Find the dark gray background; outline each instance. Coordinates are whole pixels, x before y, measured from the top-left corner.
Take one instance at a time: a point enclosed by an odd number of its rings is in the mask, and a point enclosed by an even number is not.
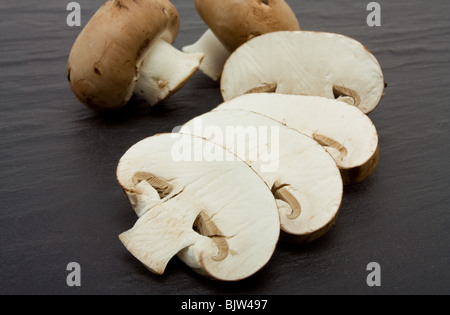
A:
[[[446,0],[379,1],[382,8],[382,27],[370,28],[366,23],[368,1],[344,0],[288,0],[305,30],[329,31],[344,34],[359,40],[373,52],[382,65],[389,86],[380,107],[370,115],[380,133],[381,161],[374,175],[363,184],[346,187],[342,211],[336,225],[326,236],[311,244],[299,246],[281,244],[269,264],[257,275],[239,283],[219,283],[202,278],[174,258],[163,277],[153,275],[127,252],[116,236],[131,227],[137,220],[115,178],[115,169],[122,154],[136,142],[155,133],[170,132],[172,128],[212,109],[221,102],[218,84],[198,72],[185,88],[155,108],[150,108],[137,99],[116,113],[100,115],[81,105],[72,94],[66,78],[66,63],[71,46],[81,29],[66,26],[68,0],[14,1],[0,0],[0,294],[7,294],[296,294],[450,294],[449,134],[450,82],[450,2]],[[175,45],[179,48],[196,40],[207,29],[196,13],[192,0],[174,0],[181,17],[181,30]],[[79,289],[66,286],[67,264],[73,261],[80,263],[82,271],[82,285]],[[366,265],[373,261],[380,263],[382,270],[382,288],[368,288]],[[83,26],[104,1],[80,0]]]

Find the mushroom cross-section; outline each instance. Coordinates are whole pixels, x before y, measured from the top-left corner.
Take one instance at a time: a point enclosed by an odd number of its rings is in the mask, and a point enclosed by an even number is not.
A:
[[[144,140],[131,147],[120,160],[117,170],[117,177],[120,184],[140,218],[132,229],[120,235],[120,239],[127,249],[151,271],[157,274],[162,274],[171,258],[177,254],[186,264],[201,274],[218,280],[235,281],[249,277],[264,267],[273,254],[280,234],[278,208],[269,189],[262,179],[245,163],[237,158],[231,162],[209,161],[195,158],[205,146],[218,146],[214,149],[225,154],[223,148],[197,137],[178,134],[162,134]]]
[[[278,31],[295,31],[300,30],[300,26],[295,14],[287,3],[283,0],[196,0],[195,2],[197,11],[209,28],[199,40],[192,45],[184,47],[182,51],[189,52],[197,52],[204,53],[205,57],[200,66],[200,70],[210,77],[215,80],[219,80],[225,63],[232,52],[249,40],[262,34]]]
[[[278,121],[285,125],[313,138],[325,147],[332,156],[340,169],[345,184],[358,183],[368,178],[375,170],[378,164],[379,156],[379,141],[377,129],[369,117],[356,108],[339,101],[315,96],[290,95],[263,93],[244,95],[222,104],[215,109],[217,111],[233,109],[241,109],[262,114]]]
[[[209,112],[192,120],[184,125],[180,132],[184,134],[192,134],[203,137],[207,140],[221,145],[245,161],[261,176],[272,191],[279,206],[281,225],[284,239],[288,239],[298,242],[304,242],[313,241],[327,232],[334,223],[337,218],[343,196],[343,184],[339,170],[331,156],[316,141],[265,116],[243,110],[223,110]]]
[[[244,94],[263,92],[273,92],[283,94],[289,94],[321,96],[342,101],[358,108],[366,114],[372,111],[377,107],[383,96],[385,85],[383,73],[379,63],[372,53],[359,42],[343,35],[322,32],[295,31],[291,32],[278,32],[262,35],[249,41],[237,49],[230,57],[224,67],[221,82],[222,97],[227,101]]]
[[[95,14],[79,35],[71,50],[68,62],[68,79],[73,92],[82,103],[96,110],[110,110],[122,107],[127,104],[133,94],[142,96],[149,103],[153,105],[166,98],[180,88],[197,70],[204,55],[199,53],[191,54],[183,53],[172,46],[179,29],[179,17],[176,8],[167,0],[112,0],[105,3]]]

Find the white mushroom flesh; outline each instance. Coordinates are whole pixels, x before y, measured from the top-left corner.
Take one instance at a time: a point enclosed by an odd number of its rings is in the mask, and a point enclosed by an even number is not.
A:
[[[297,94],[319,96],[336,99],[355,106],[365,113],[369,113],[376,108],[382,98],[385,86],[384,77],[379,63],[375,57],[359,42],[343,35],[319,32],[295,31],[293,32],[278,32],[261,35],[249,41],[236,50],[230,57],[225,65],[222,76],[221,85],[222,94],[225,102],[246,93],[272,91],[283,94]]]
[[[345,170],[357,169],[371,162],[377,152],[379,144],[379,137],[375,126],[369,117],[356,108],[338,101],[316,96],[288,95],[264,93],[244,95],[222,104],[214,110],[219,111],[233,109],[241,109],[262,114],[269,117],[314,139],[323,145],[333,157],[340,169]]]
[[[271,189],[276,198],[283,201],[280,205],[281,229],[288,234],[310,241],[317,235],[321,236],[324,229],[328,229],[337,217],[342,199],[343,185],[339,170],[331,156],[317,142],[293,129],[288,128],[274,120],[259,114],[241,110],[224,110],[210,112],[198,117],[184,125],[180,132],[184,134],[194,134],[221,145],[248,163],[264,180]]]
[[[141,217],[132,229],[120,235],[120,239],[130,252],[137,258],[151,271],[158,274],[163,273],[170,259],[178,253],[180,258],[198,272],[218,280],[231,281],[244,279],[259,271],[270,259],[275,249],[280,232],[277,206],[270,191],[264,182],[247,164],[238,159],[232,162],[202,161],[196,162],[188,159],[189,152],[180,152],[184,150],[194,152],[197,148],[205,146],[207,142],[200,138],[177,134],[179,135],[160,135],[143,140],[132,147],[123,157],[118,165],[117,176],[120,184],[134,205],[139,204],[138,212]],[[150,190],[157,191],[158,197]],[[217,147],[219,151],[225,149]]]

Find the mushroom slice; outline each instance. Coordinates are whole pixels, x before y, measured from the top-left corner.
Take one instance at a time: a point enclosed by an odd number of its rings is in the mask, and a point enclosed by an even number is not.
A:
[[[369,177],[375,170],[378,164],[379,156],[379,140],[376,128],[370,118],[354,107],[338,101],[316,96],[288,95],[265,93],[267,94],[247,94],[224,103],[214,110],[219,111],[233,109],[241,109],[262,114],[278,121],[285,125],[313,138],[322,145],[332,155],[340,170],[345,184],[352,184],[361,182]]]
[[[157,274],[162,274],[171,258],[177,254],[185,263],[198,272],[206,276],[225,281],[235,281],[249,277],[264,267],[273,254],[280,234],[278,208],[270,191],[262,179],[244,162],[238,159],[228,162],[195,160],[195,156],[202,147],[216,146],[215,151],[224,153],[225,149],[200,138],[178,134],[162,134],[144,140],[131,147],[120,160],[117,171],[118,180],[140,217],[133,228],[118,236],[126,248],[151,271]]]
[[[262,34],[278,31],[295,31],[300,30],[300,26],[295,14],[287,3],[283,0],[242,0],[238,1],[210,0],[196,0],[195,2],[197,11],[209,28],[201,38],[193,45],[184,47],[182,51],[189,52],[198,52],[202,53],[206,56],[199,67],[203,72],[214,80],[219,80],[225,63],[232,52],[249,40]]]
[[[152,105],[156,104],[176,91],[194,74],[203,58],[203,54],[186,54],[175,49],[172,45],[178,33],[179,27],[179,17],[176,8],[167,0],[147,0],[143,1],[125,0],[113,0],[105,3],[96,13],[78,36],[72,48],[68,62],[68,77],[72,90],[79,100],[86,105],[97,110],[111,110],[124,106],[134,94],[142,96]]]
[[[207,140],[221,145],[247,163],[261,176],[272,191],[279,206],[281,225],[283,236],[298,242],[305,242],[314,240],[328,231],[336,220],[341,204],[343,192],[343,184],[339,170],[331,156],[316,141],[265,116],[243,110],[224,110],[210,112],[198,117],[184,125],[180,132],[184,134],[192,134],[203,137]],[[216,156],[212,151],[211,156]]]
[[[374,110],[380,102],[384,92],[385,85],[383,73],[379,63],[375,57],[359,42],[343,35],[320,32],[296,31],[292,32],[277,32],[263,35],[253,39],[237,49],[228,60],[224,68],[221,83],[222,96],[226,102],[238,96],[254,92],[276,91],[275,93],[319,96],[342,101],[358,108],[366,114]]]

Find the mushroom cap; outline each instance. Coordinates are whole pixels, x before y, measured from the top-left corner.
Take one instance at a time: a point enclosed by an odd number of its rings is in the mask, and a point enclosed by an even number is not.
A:
[[[251,40],[237,49],[230,57],[224,67],[221,83],[222,97],[227,101],[244,94],[270,91],[283,94],[289,94],[321,96],[333,99],[337,98],[357,107],[364,113],[368,113],[375,109],[383,97],[385,85],[383,73],[380,65],[376,58],[358,41],[342,35],[330,33],[301,31],[276,32],[260,36]]]
[[[233,109],[241,109],[262,114],[276,120],[285,125],[313,138],[324,146],[327,151],[332,155],[340,170],[345,183],[349,184],[361,182],[371,175],[377,167],[379,156],[379,139],[377,130],[370,118],[355,107],[339,101],[317,96],[289,95],[266,93],[244,95],[222,104],[215,109],[217,111]]]
[[[301,30],[299,24],[294,12],[284,0],[196,0],[195,2],[198,13],[216,36],[231,53],[237,48],[249,40],[262,34],[277,31]]]
[[[233,281],[244,279],[259,271],[270,259],[276,247],[280,232],[277,206],[269,189],[262,179],[245,163],[238,159],[226,162],[214,161],[192,161],[186,158],[200,148],[213,145],[225,154],[225,149],[197,137],[178,134],[161,134],[141,141],[129,149],[121,159],[117,171],[118,181],[132,202],[137,200],[145,203],[146,193],[151,184],[157,191],[161,198],[157,203],[148,203],[147,207],[133,229],[122,234],[120,238],[129,251],[134,255],[152,271],[159,274],[163,272],[168,261],[176,254],[191,267],[198,272],[218,280]]]
[[[96,110],[111,110],[124,106],[131,98],[141,63],[154,42],[162,38],[171,44],[175,40],[179,27],[179,19],[177,9],[168,0],[113,0],[105,3],[95,14],[76,39],[69,56],[68,65],[68,78],[73,92],[82,103]]]
[[[227,110],[209,112],[185,124],[180,132],[184,134],[192,134],[203,137],[207,140],[220,144],[246,162],[261,176],[272,191],[280,207],[281,230],[287,234],[293,240],[300,242],[306,242],[311,241],[321,236],[329,230],[337,218],[342,201],[343,191],[342,179],[338,168],[332,157],[317,142],[293,129],[289,128],[274,120],[262,115],[244,110],[231,109]],[[284,196],[280,190],[284,188],[288,193]]]

